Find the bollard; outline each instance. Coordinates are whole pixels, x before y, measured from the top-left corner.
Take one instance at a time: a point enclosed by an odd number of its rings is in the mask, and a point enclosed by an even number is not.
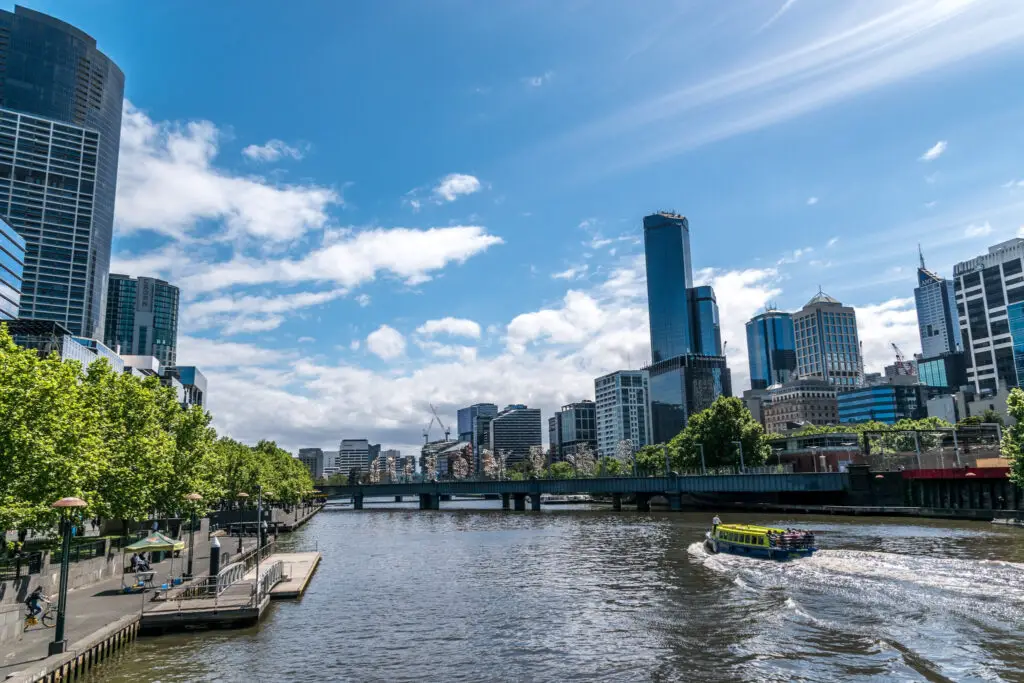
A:
[[[210,554],[209,575],[213,584],[212,591],[217,591],[216,583],[220,568],[220,544],[216,536],[212,538],[210,545]]]

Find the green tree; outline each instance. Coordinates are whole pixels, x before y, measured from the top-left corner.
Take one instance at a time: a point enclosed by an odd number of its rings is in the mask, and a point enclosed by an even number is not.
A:
[[[707,468],[736,467],[740,466],[740,453],[735,441],[742,443],[744,464],[748,467],[764,464],[771,452],[761,424],[755,420],[740,398],[723,396],[715,400],[711,407],[691,416],[685,429],[668,443],[673,468],[678,471],[701,469],[701,445],[702,443]]]
[[[665,456],[664,447],[661,443],[656,445],[647,445],[641,448],[637,451],[635,456],[638,473],[645,475],[665,475]]]
[[[597,476],[625,476],[627,467],[623,462],[615,458],[604,457],[600,460],[597,467]]]
[[[1016,423],[1004,432],[1001,450],[1002,455],[1010,460],[1010,478],[1019,486],[1024,487],[1024,391],[1015,387],[1010,393],[1007,402],[1007,411]]]
[[[555,479],[567,479],[572,478],[576,475],[571,464],[567,462],[555,462],[547,468],[546,476]]]

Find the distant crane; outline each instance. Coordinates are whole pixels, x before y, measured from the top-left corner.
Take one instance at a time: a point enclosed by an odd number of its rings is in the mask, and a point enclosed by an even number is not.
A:
[[[438,424],[444,432],[445,441],[448,441],[450,436],[450,429],[444,425],[435,408],[432,404],[428,404],[433,414],[433,419],[437,419],[436,420]]]
[[[430,429],[434,422],[435,418],[432,416],[430,421],[424,429],[422,433],[425,441],[425,444],[429,443],[429,437]]]
[[[912,361],[907,360],[899,347],[895,343],[891,343],[891,346],[894,351],[896,356],[895,369],[897,375],[910,376],[916,376],[916,369]]]

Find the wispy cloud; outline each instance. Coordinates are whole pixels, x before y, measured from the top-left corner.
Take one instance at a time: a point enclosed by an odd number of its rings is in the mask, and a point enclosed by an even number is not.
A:
[[[250,144],[242,150],[242,154],[251,160],[261,162],[273,162],[285,157],[297,160],[302,160],[309,148],[308,144],[300,147],[290,145],[281,140],[272,139],[261,145]]]
[[[819,201],[818,197],[814,196],[807,198],[806,203],[809,207],[810,206],[816,205]]]
[[[551,277],[557,279],[573,280],[583,277],[588,272],[589,267],[586,263],[581,265],[570,267],[563,271],[553,273]]]
[[[920,158],[921,161],[929,162],[934,160],[941,156],[945,151],[947,147],[947,140],[940,140],[922,154]]]
[[[551,81],[554,76],[554,71],[548,70],[543,73],[543,74],[525,77],[522,80],[527,86],[536,88],[542,86]]]
[[[458,197],[468,195],[477,192],[481,189],[481,182],[475,176],[458,173],[453,173],[444,177],[434,189],[434,195],[445,201],[450,202],[455,201]]]
[[[786,0],[777,11],[763,24],[759,27],[755,33],[760,33],[768,28],[777,21],[795,4],[796,0]]]
[[[964,229],[964,236],[970,238],[984,236],[991,234],[994,230],[988,221],[981,224],[973,224]]]
[[[834,246],[838,243],[840,238],[838,237],[831,237],[827,242],[825,247],[830,248]]]

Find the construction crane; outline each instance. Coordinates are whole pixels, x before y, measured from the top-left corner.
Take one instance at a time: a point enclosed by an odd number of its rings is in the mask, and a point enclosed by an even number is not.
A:
[[[896,344],[891,342],[891,346],[894,351],[896,356],[895,369],[897,375],[910,376],[916,375],[916,369],[912,361],[907,360],[901,350]]]
[[[428,404],[433,414],[433,419],[435,419],[443,431],[444,435],[445,441],[448,441],[450,436],[450,429],[444,425],[435,408],[432,404]]]
[[[432,416],[430,421],[424,429],[422,433],[425,441],[425,444],[429,443],[429,437],[430,429],[434,422],[435,418]]]

